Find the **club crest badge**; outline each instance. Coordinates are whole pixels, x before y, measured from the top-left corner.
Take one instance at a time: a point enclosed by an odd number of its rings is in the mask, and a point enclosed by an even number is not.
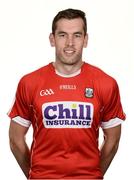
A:
[[[85,97],[90,98],[94,97],[93,96],[93,89],[91,88],[86,88],[85,91]]]

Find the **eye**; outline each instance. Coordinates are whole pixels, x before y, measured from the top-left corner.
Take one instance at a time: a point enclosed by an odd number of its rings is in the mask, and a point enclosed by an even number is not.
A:
[[[63,33],[59,34],[59,37],[65,37],[65,35],[66,34]]]
[[[76,39],[77,38],[80,38],[82,35],[78,33],[79,34],[75,34]]]

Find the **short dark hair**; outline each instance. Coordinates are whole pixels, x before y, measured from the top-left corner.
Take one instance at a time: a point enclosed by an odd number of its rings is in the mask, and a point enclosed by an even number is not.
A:
[[[52,24],[52,33],[55,34],[55,31],[57,27],[56,26],[57,22],[61,19],[64,18],[69,20],[77,18],[81,18],[83,21],[84,25],[83,29],[84,27],[84,33],[86,36],[87,30],[87,25],[86,14],[82,11],[77,9],[73,9],[69,8],[70,9],[66,9],[58,12],[58,13],[54,18]]]

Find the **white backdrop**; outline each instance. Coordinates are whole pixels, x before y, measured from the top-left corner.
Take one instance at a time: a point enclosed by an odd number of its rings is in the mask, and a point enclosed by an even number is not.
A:
[[[134,83],[133,79],[134,75],[134,64],[133,60],[134,56],[133,51],[134,43],[134,35],[133,37],[134,28],[133,19],[134,15],[133,11],[134,7],[133,0],[69,0],[65,1],[61,0],[11,0],[1,0],[0,3],[0,179],[8,180],[9,179],[13,179],[25,180],[25,178],[17,163],[9,149],[8,137],[9,119],[6,114],[11,106],[19,79],[25,74],[47,64],[54,59],[54,49],[50,48],[48,37],[51,30],[51,21],[58,11],[68,8],[77,8],[85,11],[87,15],[89,39],[88,48],[84,50],[83,59],[90,63],[100,67],[106,72],[114,77],[117,81],[120,88],[121,98],[125,113],[127,114],[127,120],[123,123],[122,134],[120,145],[118,152],[105,176],[105,180],[122,179],[133,179],[134,177],[133,171],[134,151],[133,128],[134,88]],[[32,130],[30,129],[27,139],[28,143],[30,144],[32,137]]]

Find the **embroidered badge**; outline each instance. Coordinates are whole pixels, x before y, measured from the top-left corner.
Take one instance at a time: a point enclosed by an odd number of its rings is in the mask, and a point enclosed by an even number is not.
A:
[[[90,98],[94,97],[93,96],[93,89],[91,88],[86,88],[85,91],[85,97]]]

